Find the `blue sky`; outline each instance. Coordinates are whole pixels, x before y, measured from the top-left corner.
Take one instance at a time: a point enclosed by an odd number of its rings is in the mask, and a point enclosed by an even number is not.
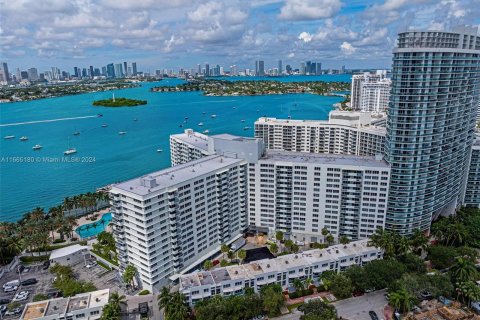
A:
[[[413,28],[444,30],[459,24],[480,24],[480,0],[386,0],[370,1],[348,0],[40,0],[0,1],[0,28],[1,60],[8,62],[10,70],[37,67],[42,71],[54,66],[70,71],[75,66],[85,67],[91,65],[101,67],[111,62],[136,61],[139,69],[147,72],[162,68],[193,68],[198,63],[220,64],[227,69],[235,63],[240,69],[254,67],[254,60],[265,60],[266,68],[276,67],[278,59],[295,67],[302,61],[309,60],[322,62],[324,68],[340,68],[343,64],[348,68],[389,68],[391,63],[391,51],[394,46],[397,32]]]

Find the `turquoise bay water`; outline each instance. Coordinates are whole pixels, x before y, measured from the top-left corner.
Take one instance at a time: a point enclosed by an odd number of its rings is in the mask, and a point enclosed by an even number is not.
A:
[[[175,79],[168,79],[157,83],[145,83],[141,87],[16,103],[0,104],[0,123],[4,124],[73,117],[94,116],[100,113],[104,116],[72,120],[0,127],[0,221],[14,221],[20,219],[21,215],[36,207],[43,207],[46,211],[50,207],[59,204],[65,197],[87,192],[111,183],[127,180],[169,166],[169,134],[182,132],[186,128],[202,131],[208,129],[211,134],[227,133],[252,136],[254,130],[243,131],[244,126],[252,127],[255,120],[264,115],[285,119],[290,114],[293,119],[327,119],[333,104],[342,101],[341,97],[328,97],[306,94],[259,96],[249,97],[203,97],[200,92],[158,93],[149,91],[150,87],[158,85],[175,85],[183,81]],[[114,108],[94,107],[90,104],[93,100],[110,98],[114,92],[115,96],[148,100],[148,105],[131,108]],[[349,81],[350,75],[322,76],[271,78],[280,81]],[[79,151],[72,157],[64,157],[63,152],[71,147]],[[42,145],[43,149],[36,151],[31,150],[36,143]],[[179,127],[186,117],[190,117],[183,129]],[[16,139],[8,140],[2,139],[8,135],[14,135]],[[27,136],[29,141],[19,141],[20,136]],[[119,131],[126,131],[126,135],[118,135]],[[210,114],[216,114],[218,118],[212,119]],[[81,132],[76,137],[72,134],[76,131]],[[197,125],[203,121],[203,128]],[[109,125],[103,129],[102,124]]]
[[[112,215],[110,211],[109,213],[105,213],[101,218],[100,220],[87,224],[78,227],[75,231],[79,234],[81,238],[86,238],[90,237],[95,236],[104,231],[112,219]],[[88,228],[87,229],[87,225],[89,225],[92,227]]]

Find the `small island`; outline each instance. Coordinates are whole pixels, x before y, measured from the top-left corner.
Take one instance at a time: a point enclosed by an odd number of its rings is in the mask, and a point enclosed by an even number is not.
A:
[[[111,97],[113,98],[102,100],[97,100],[93,102],[93,106],[115,107],[132,107],[142,105],[146,105],[148,101],[144,100],[139,100],[124,98],[119,98]]]

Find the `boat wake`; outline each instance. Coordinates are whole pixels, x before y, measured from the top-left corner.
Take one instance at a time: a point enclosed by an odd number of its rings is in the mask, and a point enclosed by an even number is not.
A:
[[[50,122],[63,121],[80,119],[95,118],[99,117],[97,116],[99,115],[95,115],[91,116],[73,117],[68,118],[64,118],[45,120],[32,121],[15,123],[4,124],[0,124],[0,127],[14,126],[31,124],[42,123]]]

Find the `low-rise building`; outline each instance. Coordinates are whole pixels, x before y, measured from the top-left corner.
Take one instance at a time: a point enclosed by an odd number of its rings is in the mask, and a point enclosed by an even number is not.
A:
[[[81,319],[92,320],[99,319],[101,316],[103,308],[108,302],[110,294],[110,289],[106,289],[80,294],[71,297],[65,298],[60,298],[28,303],[25,307],[20,319],[23,320],[66,320]]]
[[[343,245],[338,245],[323,249],[314,249],[295,254],[290,254],[271,259],[264,259],[245,264],[218,268],[208,271],[200,271],[180,276],[180,292],[186,295],[190,304],[194,304],[199,301],[215,295],[221,295],[226,296],[242,294],[247,287],[253,288],[255,292],[259,292],[260,288],[265,285],[275,283],[280,284],[284,290],[292,287],[294,279],[302,279],[311,278],[314,282],[319,283],[322,272],[329,271],[340,272],[353,265],[362,265],[370,261],[383,258],[383,252],[379,249],[369,245],[367,240],[362,240]]]
[[[57,263],[61,265],[75,265],[85,260],[85,255],[89,253],[88,246],[84,246],[77,244],[73,245],[58,249],[52,251],[49,259],[52,265],[53,264]]]

